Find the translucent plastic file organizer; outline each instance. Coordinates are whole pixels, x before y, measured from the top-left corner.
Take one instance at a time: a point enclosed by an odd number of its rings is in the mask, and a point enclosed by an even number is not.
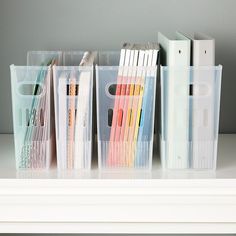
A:
[[[99,53],[99,66],[96,66],[97,118],[98,142],[98,161],[100,169],[116,169],[120,168],[135,169],[151,169],[152,165],[153,147],[154,117],[155,98],[156,86],[156,67],[118,67],[119,57],[119,53],[112,52],[108,53]]]
[[[66,66],[62,67],[58,66],[53,66],[54,88],[55,114],[56,128],[57,150],[57,165],[59,170],[72,169],[91,169],[91,155],[92,133],[92,100],[93,78],[93,66],[86,67],[84,66]]]
[[[49,168],[51,162],[52,152],[52,132],[51,123],[50,104],[51,96],[50,98],[51,90],[51,67],[42,67],[20,66],[10,65],[11,75],[12,98],[13,108],[14,137],[15,147],[15,151],[16,165],[17,169],[26,168],[34,169],[37,168]]]
[[[83,57],[85,52],[83,51],[66,51],[64,52],[63,53],[63,65],[66,66],[79,66],[80,63]]]
[[[202,66],[198,67],[161,67],[161,133],[160,137],[161,147],[161,153],[162,167],[170,169],[210,169],[214,170],[216,167],[219,119],[220,101],[221,83],[222,65],[206,67]]]
[[[27,54],[27,65],[30,66],[46,66],[50,64],[62,65],[63,61],[63,55],[62,51],[28,51]]]

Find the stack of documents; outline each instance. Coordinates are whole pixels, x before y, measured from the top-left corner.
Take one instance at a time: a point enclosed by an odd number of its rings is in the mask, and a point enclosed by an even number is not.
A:
[[[150,43],[146,45],[134,44],[125,43],[120,53],[120,57],[115,94],[114,103],[110,133],[109,144],[106,161],[106,167],[147,167],[149,164],[150,153],[146,153],[145,150],[149,150],[149,145],[153,138],[154,113],[156,78],[156,66],[158,61],[159,49],[159,45],[154,43]]]
[[[17,164],[17,168],[48,168],[51,161],[51,153],[52,143],[50,142],[51,138],[52,125],[50,120],[51,112],[51,66],[55,64],[57,60],[51,60],[40,66],[28,66],[20,67],[12,65],[11,68],[12,85],[13,107],[14,126],[15,136],[15,144]]]
[[[73,61],[73,66],[55,67],[53,68],[55,104],[56,120],[57,148],[57,153],[58,169],[85,169],[90,168],[91,156],[91,134],[92,126],[91,122],[92,108],[92,91],[93,69],[93,64],[96,54],[95,52],[85,52],[80,58],[80,62],[75,66]]]

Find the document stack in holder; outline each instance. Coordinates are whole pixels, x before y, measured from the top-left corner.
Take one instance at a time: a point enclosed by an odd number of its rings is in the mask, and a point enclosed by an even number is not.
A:
[[[51,115],[51,65],[49,65],[54,63],[49,61],[48,66],[18,66],[12,65],[10,66],[11,74],[12,99],[13,107],[14,138],[15,145],[16,169],[45,169],[49,168],[53,154],[53,135]]]
[[[107,168],[111,169],[124,168],[133,168],[150,169],[152,164],[153,141],[154,123],[154,113],[155,101],[157,64],[159,48],[158,44],[154,44],[142,45],[125,43],[120,53],[108,52],[99,53],[99,66],[96,66],[97,100],[97,116],[98,138],[98,160],[100,169]]]
[[[96,54],[95,52],[65,52],[63,60],[65,66],[54,66],[53,69],[54,93],[55,107],[57,151],[57,165],[59,170],[72,169],[90,169],[91,165],[92,123],[92,100],[93,78],[93,64]]]
[[[222,65],[214,66],[214,40],[200,34],[196,34],[193,38],[184,36],[184,34],[177,32],[175,40],[171,40],[159,33],[158,37],[163,57],[161,69],[161,136],[160,134],[162,164],[164,168],[173,169],[216,169],[219,118],[220,98]],[[190,64],[190,57],[192,60],[192,67]]]

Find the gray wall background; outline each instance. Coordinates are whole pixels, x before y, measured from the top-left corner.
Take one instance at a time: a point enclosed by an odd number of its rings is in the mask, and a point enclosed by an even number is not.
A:
[[[9,133],[13,132],[12,125],[11,97],[9,65],[13,63],[19,65],[24,65],[26,62],[26,54],[28,50],[85,49],[120,49],[121,45],[124,41],[139,42],[157,41],[157,31],[172,32],[178,30],[190,33],[194,31],[199,31],[204,32],[212,36],[216,39],[216,62],[223,65],[223,72],[222,95],[220,125],[220,131],[224,133],[236,133],[236,30],[235,26],[236,20],[236,16],[235,12],[236,4],[236,0],[113,0],[19,0],[0,0],[0,133]]]

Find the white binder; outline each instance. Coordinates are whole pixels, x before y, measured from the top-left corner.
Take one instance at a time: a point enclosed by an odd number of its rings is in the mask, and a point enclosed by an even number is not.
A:
[[[200,70],[193,70],[193,94],[194,96],[192,102],[192,118],[191,122],[192,130],[192,168],[197,168],[204,169],[213,168],[214,158],[214,98],[213,94],[214,90],[214,70],[206,69],[203,74]],[[192,42],[192,65],[197,67],[198,66],[215,66],[215,40],[209,36],[199,33],[195,33],[193,37],[189,37]]]
[[[168,99],[167,104],[167,120],[164,122],[167,124],[166,129],[166,138],[165,153],[167,158],[166,161],[166,167],[176,169],[189,167],[189,150],[188,148],[189,132],[189,77],[188,70],[182,68],[190,66],[190,41],[188,38],[177,32],[174,39],[167,38],[167,37],[160,33],[158,33],[158,41],[160,45],[161,49],[161,56],[165,64],[169,67],[168,84],[168,89],[167,93]]]

